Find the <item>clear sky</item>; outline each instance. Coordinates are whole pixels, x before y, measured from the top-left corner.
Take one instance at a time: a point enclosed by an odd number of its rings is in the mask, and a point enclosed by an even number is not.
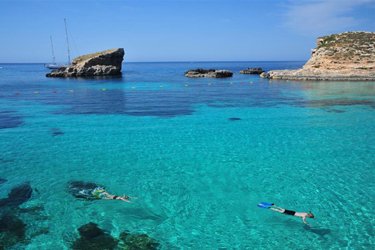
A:
[[[53,38],[57,62],[66,62],[66,48],[63,18],[67,18],[69,35],[73,57],[83,54],[116,47],[124,47],[126,52],[125,61],[228,61],[283,60],[305,60],[309,58],[310,50],[315,47],[316,37],[332,33],[356,30],[375,31],[375,0],[0,0],[0,62],[51,62],[50,34]]]

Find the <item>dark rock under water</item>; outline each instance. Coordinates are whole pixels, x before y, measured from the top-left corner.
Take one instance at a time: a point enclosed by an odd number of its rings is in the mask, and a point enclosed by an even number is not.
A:
[[[91,222],[82,226],[78,229],[80,236],[77,240],[73,242],[72,249],[77,250],[104,250],[102,249],[111,250],[117,248],[118,241],[109,234],[99,228],[97,224]]]
[[[121,233],[119,237],[121,241],[120,245],[124,247],[124,249],[130,249],[149,250],[154,250],[158,249],[160,245],[157,241],[150,237],[146,234],[132,234],[126,231]]]
[[[9,193],[7,198],[0,199],[0,207],[8,206],[15,207],[16,207],[27,201],[31,198],[32,193],[32,189],[29,183],[25,183],[20,185],[13,188],[12,189]]]
[[[16,216],[12,214],[4,214],[0,219],[0,249],[7,249],[12,246],[18,243],[22,243],[26,241],[26,224],[20,219]]]
[[[109,250],[116,249],[139,250],[155,250],[159,248],[160,244],[154,239],[150,237],[146,234],[142,234],[132,233],[125,231],[120,234],[119,239],[114,238],[108,233],[103,230],[95,223],[90,222],[78,228],[78,230],[80,237],[72,243],[72,249],[77,250],[102,250],[104,249]]]

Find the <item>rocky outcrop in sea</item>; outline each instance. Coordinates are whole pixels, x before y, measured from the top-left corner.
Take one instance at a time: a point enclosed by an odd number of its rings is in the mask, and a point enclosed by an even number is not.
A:
[[[80,56],[74,59],[71,65],[54,70],[46,75],[48,77],[84,77],[107,76],[112,76],[121,75],[122,64],[123,58],[125,53],[123,48],[117,48],[95,53]]]
[[[258,75],[264,72],[265,71],[261,68],[249,68],[247,69],[241,70],[240,73],[243,74],[256,74]]]
[[[231,71],[225,70],[205,69],[195,69],[185,72],[185,76],[187,77],[194,78],[221,78],[232,77],[233,75],[233,73]]]
[[[375,81],[375,32],[344,32],[346,33],[334,34],[318,38],[317,41],[317,47],[313,49],[311,57],[302,69],[292,70],[274,70],[262,73],[260,76],[264,78],[286,80],[331,80],[338,81],[342,80],[353,81]]]

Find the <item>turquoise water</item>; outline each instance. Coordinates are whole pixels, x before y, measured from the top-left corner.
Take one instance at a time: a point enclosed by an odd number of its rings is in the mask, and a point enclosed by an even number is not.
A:
[[[77,228],[91,221],[110,232],[114,236],[125,230],[145,233],[159,241],[164,249],[374,249],[375,145],[375,82],[272,82],[253,76],[237,74],[240,69],[257,66],[269,69],[299,67],[303,62],[236,62],[208,63],[124,63],[124,77],[117,79],[49,79],[44,77],[46,70],[40,64],[0,64],[0,177],[9,180],[1,185],[0,197],[5,197],[11,188],[27,180],[35,190],[33,197],[21,207],[44,206],[41,215],[23,215],[22,219],[27,223],[27,234],[31,235],[42,228],[48,228],[48,233],[33,237],[27,243],[14,246],[15,249],[67,249],[78,235]],[[67,182],[73,180],[91,181],[106,186],[111,193],[138,196],[132,204],[116,201],[101,201],[87,202],[76,199],[67,192]],[[275,213],[255,206],[261,201],[273,202],[288,209],[314,212],[316,219],[310,221],[311,227],[304,226],[300,219]],[[229,79],[188,79],[183,76],[185,70],[196,67],[223,68],[235,71],[234,77]]]

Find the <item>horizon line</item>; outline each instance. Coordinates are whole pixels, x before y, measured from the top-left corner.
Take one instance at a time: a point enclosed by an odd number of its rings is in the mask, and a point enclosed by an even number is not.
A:
[[[197,60],[199,61],[130,61],[122,62],[122,64],[131,63],[203,63],[222,62],[304,62],[308,60],[215,60],[211,61],[205,60],[201,61]],[[50,62],[48,62],[0,62],[0,64],[46,64]]]

